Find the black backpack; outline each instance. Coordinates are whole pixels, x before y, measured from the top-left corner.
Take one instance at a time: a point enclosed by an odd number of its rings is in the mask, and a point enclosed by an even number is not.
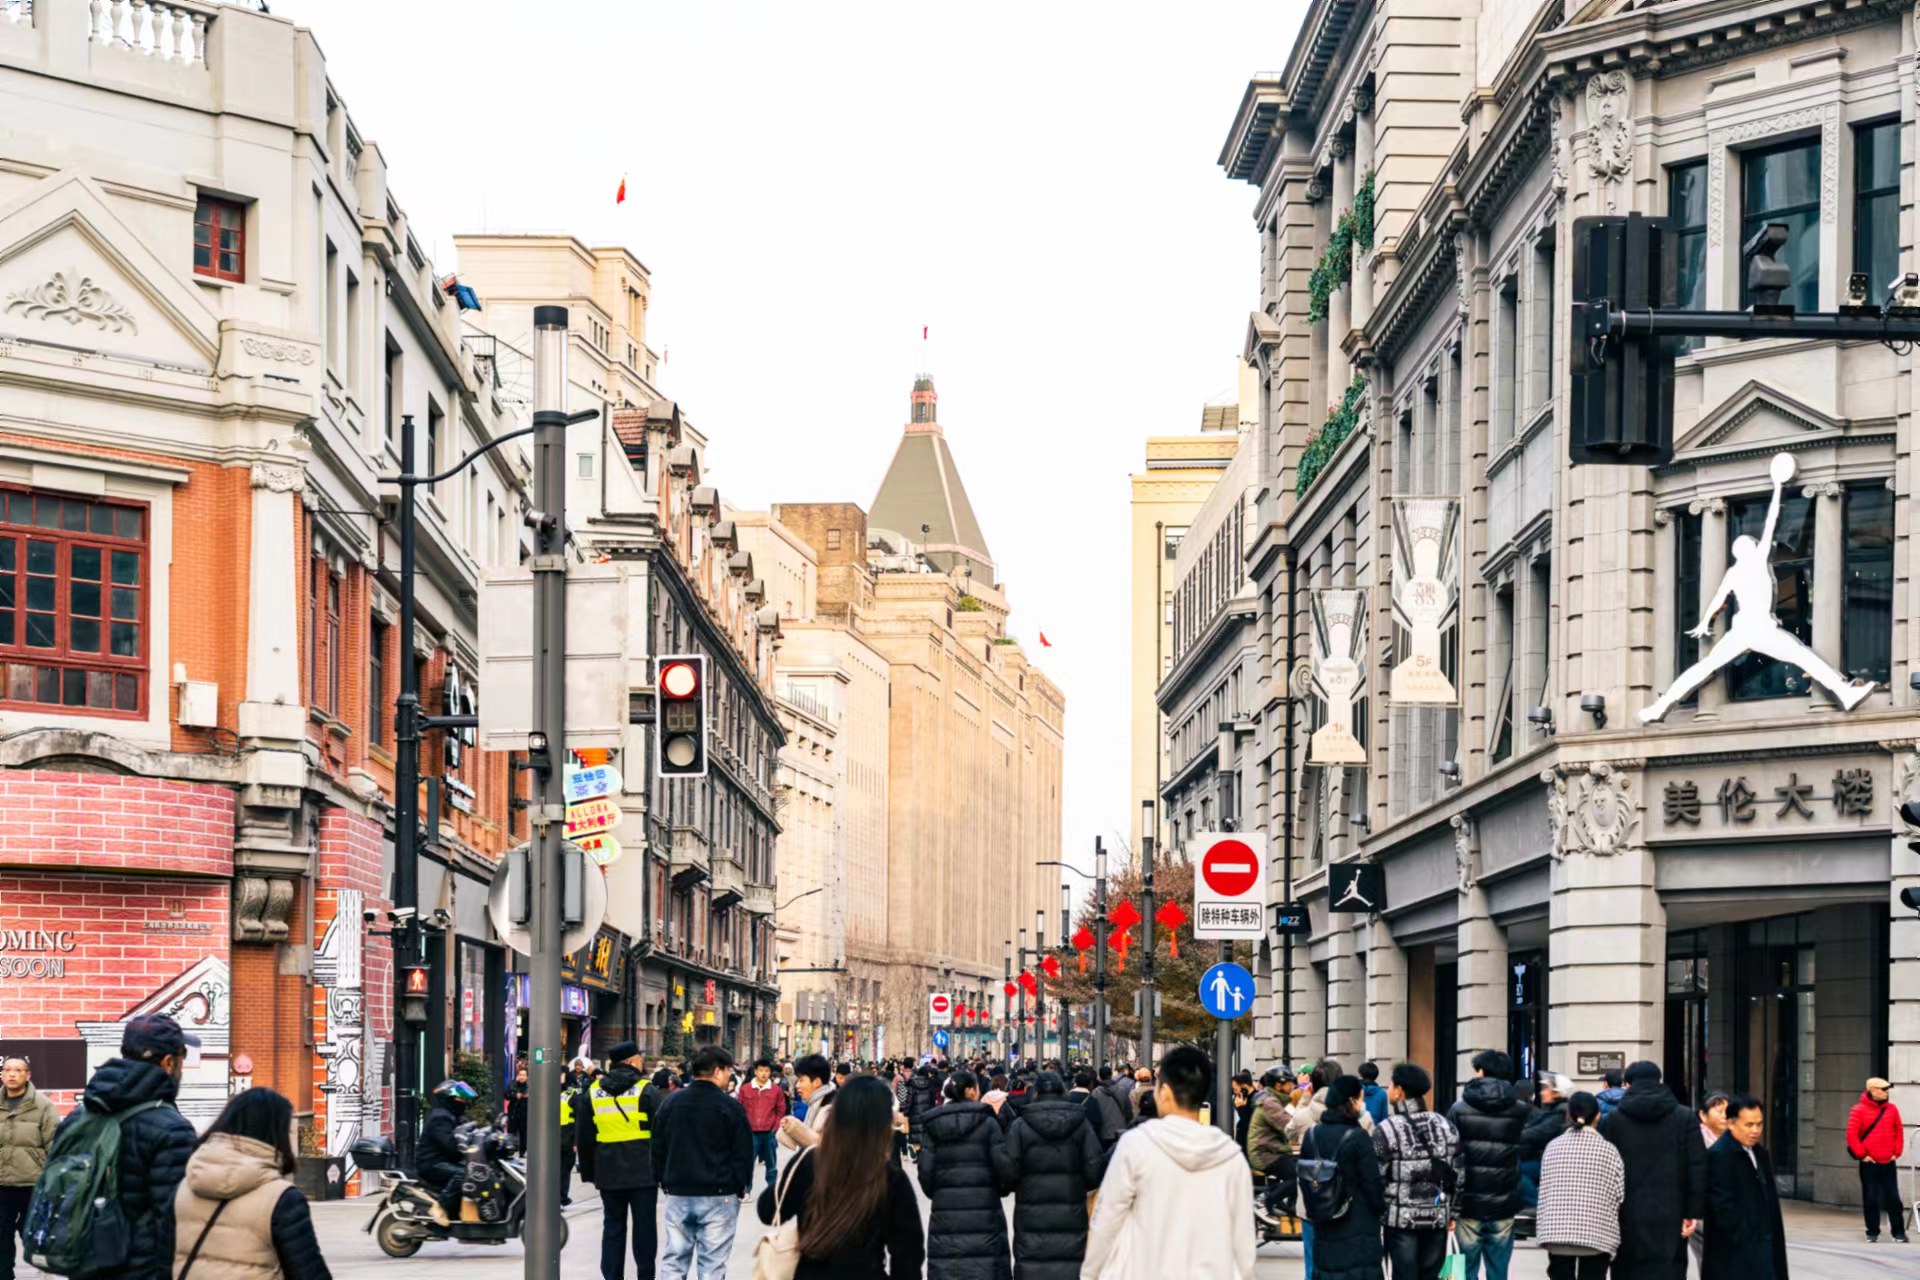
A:
[[[1331,1157],[1318,1155],[1320,1134],[1325,1126],[1317,1123],[1308,1133],[1295,1168],[1302,1201],[1308,1219],[1317,1225],[1332,1223],[1345,1216],[1351,1207],[1351,1195],[1345,1184],[1337,1163],[1337,1150]]]

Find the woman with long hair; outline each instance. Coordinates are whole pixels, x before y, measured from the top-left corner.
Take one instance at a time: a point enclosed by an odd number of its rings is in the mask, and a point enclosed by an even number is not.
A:
[[[255,1087],[233,1097],[197,1145],[174,1199],[175,1240],[173,1273],[175,1280],[332,1280],[317,1243],[306,1198],[290,1181],[296,1161],[292,1145],[293,1108],[290,1101],[270,1088]]]
[[[926,1250],[913,1186],[892,1157],[895,1096],[886,1083],[874,1076],[853,1076],[836,1094],[817,1143],[794,1156],[783,1177],[760,1195],[757,1207],[762,1222],[773,1223],[777,1203],[781,1221],[798,1221],[801,1258],[795,1280],[877,1280],[921,1277]]]
[[[1011,1280],[1012,1272],[1006,1217],[1001,1201],[1002,1189],[1012,1187],[1013,1173],[1002,1128],[992,1109],[980,1101],[980,1080],[969,1071],[955,1071],[945,1085],[946,1102],[923,1115],[914,1125],[921,1144],[917,1170],[920,1185],[931,1201],[928,1235],[928,1280]]]

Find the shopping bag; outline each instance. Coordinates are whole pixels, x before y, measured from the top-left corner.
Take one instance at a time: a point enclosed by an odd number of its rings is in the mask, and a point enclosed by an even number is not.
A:
[[[1466,1280],[1466,1256],[1460,1251],[1455,1237],[1449,1232],[1447,1250],[1439,1276],[1439,1280]]]

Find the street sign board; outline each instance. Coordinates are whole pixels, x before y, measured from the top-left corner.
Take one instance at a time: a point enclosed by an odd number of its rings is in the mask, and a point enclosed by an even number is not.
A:
[[[929,1025],[936,1028],[950,1026],[953,1019],[953,1001],[950,993],[936,992],[929,997]]]
[[[1255,992],[1253,977],[1245,968],[1235,963],[1223,962],[1210,967],[1200,980],[1198,994],[1205,1012],[1218,1019],[1231,1020],[1243,1016],[1251,1011]]]
[[[1244,940],[1257,941],[1266,936],[1266,840],[1262,835],[1242,833],[1206,833],[1195,837],[1201,852],[1195,890],[1193,935],[1196,939],[1219,941]]]
[[[582,836],[607,832],[618,826],[624,816],[618,804],[609,799],[602,797],[567,806],[565,820],[565,837],[572,841]]]
[[[1626,1063],[1625,1051],[1607,1050],[1588,1052],[1580,1052],[1576,1056],[1578,1074],[1583,1077],[1600,1077],[1613,1070],[1624,1070]]]
[[[1335,863],[1328,869],[1328,909],[1335,912],[1377,914],[1386,909],[1386,899],[1383,867],[1374,863],[1347,862]]]
[[[607,796],[619,789],[622,782],[621,774],[615,766],[607,764],[566,769],[564,781],[568,805],[578,805],[585,801]]]
[[[618,860],[623,855],[623,848],[617,839],[607,834],[577,836],[574,842],[578,844],[594,862],[603,868]]]
[[[523,955],[532,956],[532,939],[529,927],[515,921],[515,896],[524,898],[528,890],[528,846],[524,844],[509,851],[498,864],[487,896],[487,909],[497,934],[509,948]],[[577,857],[580,861],[580,922],[564,928],[561,949],[564,956],[579,950],[597,935],[606,916],[608,896],[604,872],[576,846],[570,842],[562,845],[562,858]]]
[[[945,1049],[950,1045],[950,1035],[945,1029],[935,1029],[932,1035],[932,1042],[936,1048]]]
[[[1277,937],[1306,937],[1311,935],[1311,925],[1306,906],[1292,901],[1274,904],[1274,932]]]

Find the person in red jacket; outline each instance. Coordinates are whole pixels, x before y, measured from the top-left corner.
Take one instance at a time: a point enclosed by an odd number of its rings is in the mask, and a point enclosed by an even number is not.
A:
[[[782,1118],[789,1114],[790,1106],[785,1090],[772,1079],[773,1065],[769,1060],[761,1059],[755,1063],[751,1079],[742,1084],[736,1096],[746,1111],[753,1142],[754,1159],[764,1165],[767,1187],[775,1185],[777,1169],[776,1134]]]
[[[1904,1133],[1899,1109],[1890,1101],[1888,1080],[1876,1077],[1868,1080],[1860,1099],[1851,1110],[1847,1130],[1847,1145],[1850,1154],[1858,1161],[1867,1241],[1871,1244],[1879,1239],[1881,1210],[1889,1212],[1894,1242],[1907,1244],[1905,1208],[1900,1199],[1897,1164],[1904,1150]]]

